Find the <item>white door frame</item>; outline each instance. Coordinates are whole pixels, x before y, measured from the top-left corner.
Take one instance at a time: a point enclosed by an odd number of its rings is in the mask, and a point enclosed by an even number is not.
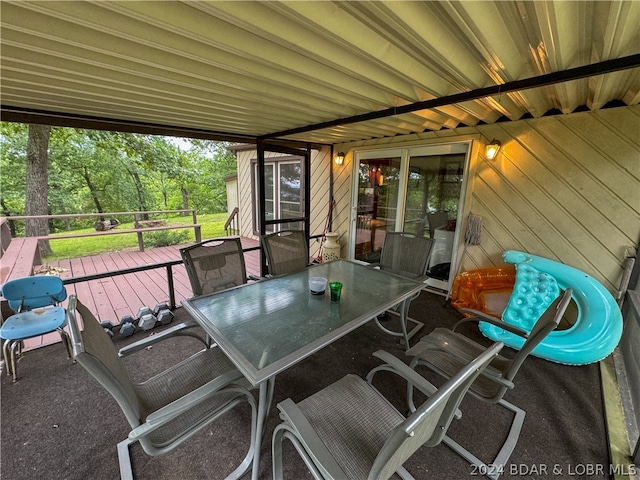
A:
[[[430,278],[426,281],[426,285],[443,291],[449,291],[456,273],[455,268],[459,262],[459,249],[464,238],[465,201],[469,199],[470,193],[468,189],[472,183],[468,180],[473,174],[471,167],[471,162],[473,147],[473,139],[468,140],[445,143],[426,144],[405,146],[400,145],[392,148],[363,147],[353,151],[352,172],[352,184],[351,207],[348,252],[348,259],[356,261],[354,257],[356,237],[359,177],[358,172],[360,161],[385,156],[401,158],[400,180],[399,191],[406,194],[399,195],[398,208],[398,213],[396,217],[395,230],[401,229],[404,221],[404,209],[406,197],[407,179],[407,170],[411,156],[422,155],[422,156],[456,154],[465,153],[463,181],[461,187],[451,263],[450,275],[448,281],[444,281]]]

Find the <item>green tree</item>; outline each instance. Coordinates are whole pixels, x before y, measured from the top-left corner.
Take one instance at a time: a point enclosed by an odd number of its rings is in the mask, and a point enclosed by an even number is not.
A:
[[[195,183],[190,184],[193,200],[192,207],[199,211],[214,213],[225,212],[227,208],[226,201],[226,185],[223,178],[237,171],[237,160],[234,154],[227,149],[230,143],[201,140],[192,140],[193,148],[200,159],[198,165],[202,173]]]
[[[57,127],[50,129],[48,148],[47,178],[48,182],[48,213],[57,214],[103,212],[128,211],[194,208],[200,213],[216,213],[226,211],[226,188],[223,177],[237,170],[236,157],[226,149],[227,144],[212,141],[191,139],[179,142],[176,138]],[[27,147],[30,129],[27,125],[2,122],[0,126],[2,154],[0,158],[0,207],[4,215],[25,215],[27,165]],[[71,228],[71,224],[89,225],[92,220],[79,220],[71,222],[50,222],[49,231]],[[22,221],[15,225],[22,229]]]
[[[0,126],[1,144],[0,169],[0,206],[3,216],[24,215],[24,200],[26,173],[26,149],[28,134],[28,125],[22,124],[1,122]],[[9,221],[12,236],[16,236],[18,226],[14,221]]]
[[[26,171],[25,214],[31,216],[48,215],[48,171],[49,165],[48,150],[51,127],[47,125],[29,124],[26,157]],[[46,218],[32,218],[26,222],[26,236],[46,236],[49,232],[48,224]],[[39,242],[41,254],[45,256],[52,254],[49,242],[45,240]]]

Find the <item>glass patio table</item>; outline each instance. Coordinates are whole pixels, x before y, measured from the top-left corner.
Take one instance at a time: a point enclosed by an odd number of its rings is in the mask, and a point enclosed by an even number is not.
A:
[[[401,323],[404,329],[410,298],[424,287],[423,283],[345,260],[314,265],[302,271],[249,284],[212,294],[182,301],[184,307],[211,337],[250,382],[255,386],[259,386],[258,421],[252,478],[257,479],[262,431],[272,398],[276,374],[288,368],[391,308],[401,303]],[[337,281],[344,283],[339,303],[331,303],[328,287],[325,295],[312,295],[307,280],[314,276],[326,277],[330,282]]]

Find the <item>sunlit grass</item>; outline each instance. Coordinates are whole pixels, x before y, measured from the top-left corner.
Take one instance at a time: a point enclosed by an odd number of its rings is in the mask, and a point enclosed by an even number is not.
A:
[[[51,236],[50,244],[53,254],[42,259],[45,263],[67,258],[76,258],[108,252],[113,252],[138,249],[137,236],[134,232],[130,234],[94,236],[69,239],[61,239],[55,240],[56,233]],[[223,227],[228,217],[227,213],[200,215],[196,218],[201,227],[202,240],[224,236],[225,232]],[[167,218],[167,224],[173,225],[178,224],[188,225],[192,223],[192,217],[171,216]],[[77,233],[86,233],[95,232],[94,228],[86,228],[60,233],[56,235],[65,235]],[[193,229],[185,229],[188,233],[187,240],[183,243],[187,244],[195,241],[195,234]],[[133,223],[123,223],[113,230],[124,230],[133,228]]]

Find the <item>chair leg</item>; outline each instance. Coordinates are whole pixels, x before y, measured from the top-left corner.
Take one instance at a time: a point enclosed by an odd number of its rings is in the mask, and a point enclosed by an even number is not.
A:
[[[407,319],[407,323],[411,323],[415,325],[413,329],[408,332],[407,333],[407,339],[410,340],[416,334],[424,327],[424,323],[418,321],[412,318],[408,317]],[[408,341],[406,347],[409,348]]]
[[[255,450],[256,448],[260,448],[260,445],[256,445],[257,425],[258,414],[256,402],[249,392],[247,392],[248,402],[251,408],[252,414],[250,446],[246,456],[238,467],[226,477],[226,480],[234,480],[242,478],[249,470],[252,466]],[[257,469],[259,466],[255,466]]]
[[[407,324],[411,323],[415,325],[411,330],[407,332],[407,325],[402,325],[402,332],[397,332],[390,329],[382,325],[377,317],[374,320],[380,329],[386,333],[394,336],[401,337],[400,343],[404,345],[408,350],[409,346],[409,340],[423,328],[424,323],[418,321],[412,318],[407,318]],[[389,313],[396,315],[400,315],[396,312],[390,311]]]
[[[272,462],[273,480],[283,480],[282,455],[282,443],[283,437],[285,430],[280,425],[276,427],[273,435],[272,446]]]
[[[8,376],[12,374],[10,359],[10,355],[9,355],[11,340],[6,339],[3,343],[2,348],[2,353],[4,362],[7,372]]]
[[[394,331],[382,325],[376,316],[374,320],[378,327],[386,333],[395,336],[402,337],[400,343],[404,345],[406,349],[410,348],[409,340],[423,328],[424,324],[412,318],[408,317],[408,313],[410,305],[410,301],[406,301],[399,305],[399,311],[389,310],[384,313],[396,315],[402,319],[404,315],[406,322],[401,322],[401,332]],[[409,323],[415,325],[410,331],[406,331]]]
[[[70,341],[68,335],[64,330],[63,328],[58,328],[60,329],[57,329],[63,343],[67,352],[67,358],[71,360],[71,352]]]
[[[131,463],[129,448],[132,443],[128,438],[118,443],[117,448],[121,480],[133,480],[133,473]]]
[[[18,350],[21,354],[21,347],[22,341],[13,341],[10,346],[10,355],[11,367],[13,378],[14,384],[17,380],[17,371],[16,350]]]
[[[274,431],[272,443],[272,458],[273,480],[283,480],[282,457],[282,443],[285,438],[289,440],[298,452],[301,458],[309,470],[314,479],[319,480],[323,480],[326,478],[318,469],[304,447],[297,438],[284,424],[279,424]]]
[[[443,439],[443,442],[470,463],[478,467],[480,472],[484,474],[489,478],[493,480],[497,480],[504,471],[505,466],[517,443],[523,425],[526,412],[518,407],[504,400],[497,403],[515,414],[507,437],[500,450],[494,460],[488,465],[483,462],[474,455],[459,444],[446,435]]]

